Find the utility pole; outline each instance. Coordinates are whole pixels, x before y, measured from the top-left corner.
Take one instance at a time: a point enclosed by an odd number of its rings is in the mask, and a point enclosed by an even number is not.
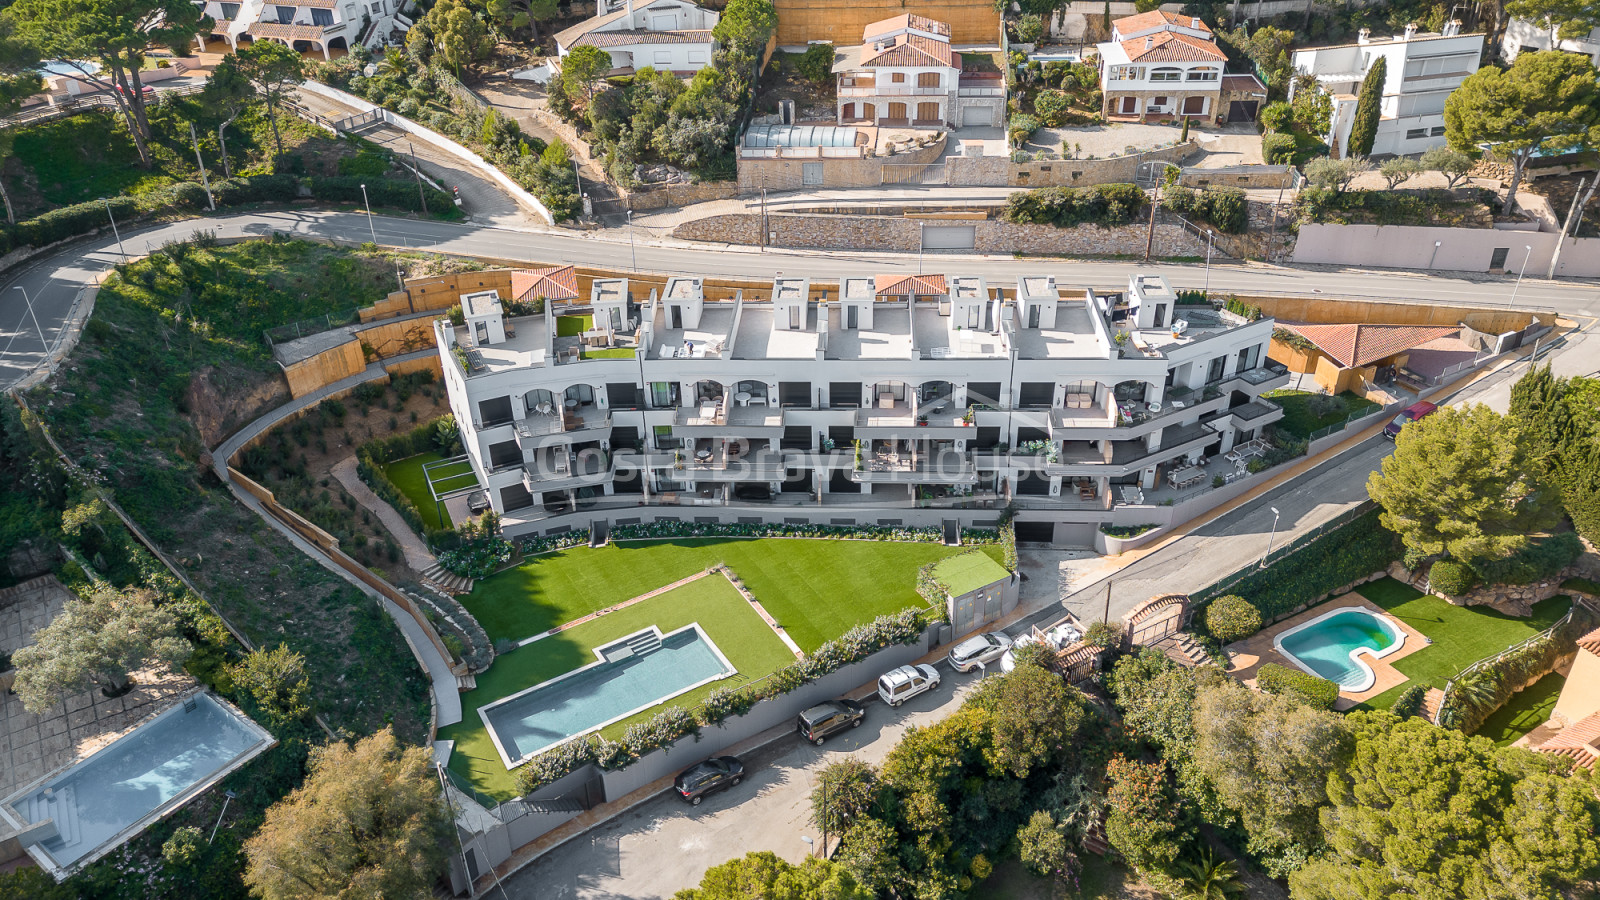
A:
[[[108,198],[103,197],[102,201],[105,206],[111,226],[119,248],[119,253],[126,263],[127,255],[120,237],[120,233],[110,206]]]
[[[1105,610],[1103,617],[1103,621],[1109,624],[1109,615],[1111,602],[1112,588],[1112,582],[1109,578],[1106,585]]]
[[[1144,255],[1144,261],[1148,262],[1152,256],[1155,221],[1160,199],[1161,178],[1158,177],[1152,192],[1151,203],[1151,209],[1147,233],[1147,244]]]
[[[189,128],[196,156],[203,187],[207,197],[209,211],[216,211],[215,203],[209,186],[209,182],[193,123],[191,121]]]
[[[763,252],[767,245],[768,231],[768,224],[766,204],[766,198],[767,194],[763,176],[761,186],[760,234],[758,246]]]
[[[428,215],[424,188],[420,173],[420,168],[418,165],[413,143],[408,140],[408,145],[412,159],[412,166],[419,191],[419,198],[423,214]]]
[[[1553,253],[1547,274],[1547,279],[1554,279],[1566,238],[1577,215],[1580,202],[1583,198],[1584,178],[1580,178],[1568,215],[1558,236],[1556,248]],[[1596,180],[1600,182],[1600,175],[1596,175]]]

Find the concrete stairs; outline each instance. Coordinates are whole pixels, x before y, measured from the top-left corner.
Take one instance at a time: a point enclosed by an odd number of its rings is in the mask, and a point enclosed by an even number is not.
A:
[[[1442,691],[1436,688],[1429,688],[1424,697],[1419,715],[1431,723],[1438,724],[1438,718],[1444,695]]]
[[[476,680],[474,675],[470,674],[456,675],[458,692],[464,693],[476,689]]]
[[[421,573],[423,579],[431,585],[451,594],[461,594],[470,593],[474,585],[474,580],[452,574],[436,564],[431,566]]]
[[[943,544],[947,546],[960,546],[960,529],[959,520],[951,519],[945,519],[942,523]]]
[[[1154,645],[1177,663],[1186,667],[1196,667],[1215,664],[1212,658],[1193,636],[1185,632],[1177,632]]]
[[[647,632],[628,639],[626,645],[633,656],[640,656],[648,654],[660,648],[662,643],[660,638],[655,632]]]

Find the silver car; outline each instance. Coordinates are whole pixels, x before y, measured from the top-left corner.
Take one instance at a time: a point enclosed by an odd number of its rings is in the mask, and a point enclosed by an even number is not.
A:
[[[1001,658],[1012,645],[1011,637],[1002,632],[992,632],[973,636],[959,643],[953,648],[948,657],[951,666],[958,672],[967,673],[981,665],[988,666]]]

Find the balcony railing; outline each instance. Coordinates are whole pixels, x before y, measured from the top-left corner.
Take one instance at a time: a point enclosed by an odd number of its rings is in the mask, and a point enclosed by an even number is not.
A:
[[[841,84],[837,94],[842,97],[879,96],[935,96],[948,95],[949,89],[944,86],[932,86],[901,84],[868,84],[857,85]]]

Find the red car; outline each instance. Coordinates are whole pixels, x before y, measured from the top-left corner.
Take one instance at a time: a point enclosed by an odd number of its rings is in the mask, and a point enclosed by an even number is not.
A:
[[[1394,441],[1405,425],[1411,422],[1417,421],[1435,412],[1438,408],[1435,404],[1425,401],[1421,401],[1407,408],[1397,415],[1383,430],[1384,436]]]

